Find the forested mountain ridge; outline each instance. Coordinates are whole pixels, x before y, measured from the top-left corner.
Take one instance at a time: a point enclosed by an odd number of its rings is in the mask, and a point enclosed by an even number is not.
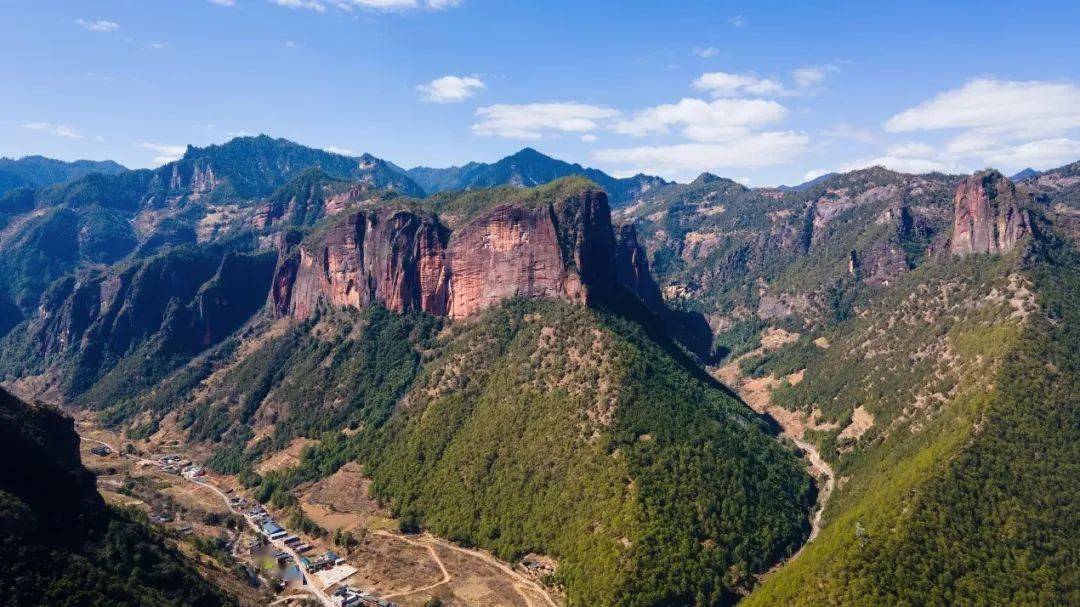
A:
[[[116,174],[128,170],[118,163],[108,160],[102,161],[79,160],[70,162],[57,160],[40,156],[27,156],[20,158],[0,158],[0,197],[17,188],[38,188],[68,181],[93,173]]]
[[[1068,522],[1078,517],[1076,437],[1080,427],[1075,397],[1077,386],[1075,316],[1080,273],[1075,250],[1056,240],[1002,256],[971,255],[947,267],[931,263],[899,281],[901,291],[870,305],[862,317],[841,323],[822,334],[827,350],[805,338],[762,359],[747,361],[752,374],[776,377],[797,371],[800,382],[781,383],[772,396],[773,404],[806,419],[806,437],[819,445],[843,482],[825,510],[825,529],[798,559],[780,570],[750,597],[749,604],[844,605],[899,603],[1071,604],[1080,596],[1080,584],[1074,566],[1078,541]]]
[[[172,246],[257,237],[264,232],[285,192],[274,192],[304,177],[305,172],[317,168],[328,177],[350,182],[346,197],[361,198],[371,195],[423,195],[421,188],[386,162],[368,155],[354,158],[310,148],[282,139],[263,136],[237,138],[227,143],[203,148],[189,147],[183,158],[152,170],[125,171],[117,174],[93,173],[68,182],[35,189],[21,188],[0,198],[0,285],[9,300],[0,303],[0,333],[7,330],[31,311],[49,283],[79,268],[114,264],[130,256],[145,257]]]
[[[532,148],[527,147],[492,164],[472,162],[459,167],[440,168],[416,167],[406,171],[429,195],[449,190],[473,189],[507,185],[518,187],[536,187],[564,177],[581,176],[599,185],[609,196],[613,207],[624,205],[652,189],[670,183],[661,178],[640,174],[625,178],[615,178],[597,169],[587,168],[552,158]]]
[[[1080,434],[1076,404],[1075,336],[1067,319],[1077,299],[1075,221],[1070,202],[1070,170],[1067,166],[1017,186],[993,170],[964,178],[941,175],[910,176],[874,169],[829,177],[805,192],[754,190],[708,176],[691,185],[664,189],[626,211],[637,223],[659,284],[671,304],[702,311],[717,330],[717,348],[726,358],[716,372],[751,402],[783,422],[790,433],[813,443],[833,468],[838,481],[824,512],[824,530],[797,558],[766,578],[747,604],[1067,604],[1075,602],[1080,585],[1069,563],[1077,554],[1077,538],[1064,521],[1076,520],[1077,502],[1075,438]]]
[[[90,408],[137,439],[178,432],[211,450],[210,466],[240,476],[264,499],[289,507],[296,484],[324,477],[354,458],[366,464],[377,493],[396,513],[462,543],[490,548],[506,559],[537,550],[559,559],[556,579],[575,603],[641,605],[676,603],[730,604],[753,585],[753,576],[795,551],[805,538],[812,484],[792,452],[774,440],[767,426],[694,365],[692,358],[664,333],[659,295],[642,290],[649,270],[643,260],[620,257],[636,248],[612,227],[605,194],[586,180],[568,178],[534,189],[478,190],[424,200],[368,198],[309,227],[300,222],[281,228],[273,281],[264,255],[239,248],[235,241],[174,248],[103,273],[80,274],[49,287],[44,310],[15,329],[2,341],[8,378]],[[256,475],[255,464],[299,438],[319,441],[294,470]],[[313,196],[338,184],[307,173],[288,200]],[[672,562],[682,563],[677,577],[665,571]],[[423,485],[443,487],[434,493],[418,492]],[[262,299],[240,299],[247,292],[262,293]],[[631,576],[619,563],[634,563]],[[622,285],[619,275],[639,279]]]

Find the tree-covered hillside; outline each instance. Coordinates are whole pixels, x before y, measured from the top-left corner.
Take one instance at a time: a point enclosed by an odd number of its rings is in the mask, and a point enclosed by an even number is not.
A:
[[[975,259],[945,273],[927,267],[902,284],[932,297],[905,305],[890,300],[871,308],[867,317],[840,326],[830,333],[830,349],[803,363],[807,370],[802,383],[774,394],[781,405],[795,409],[819,406],[824,410],[864,405],[873,410],[874,427],[855,441],[837,440],[837,428],[811,433],[835,462],[844,484],[828,506],[826,528],[798,559],[778,571],[747,601],[751,605],[957,605],[1065,605],[1080,601],[1080,577],[1075,566],[1080,548],[1075,526],[1080,502],[1080,410],[1077,399],[1080,362],[1076,355],[1080,269],[1075,251],[1058,242],[1013,259]],[[880,337],[865,348],[875,357],[854,358],[850,349],[877,332]]]
[[[99,161],[81,160],[69,162],[38,156],[27,156],[20,158],[0,158],[0,197],[14,189],[22,187],[31,188],[47,186],[79,178],[92,173],[116,174],[127,170],[121,165],[112,161]]]
[[[685,367],[634,323],[613,314],[553,301],[514,300],[473,320],[445,326],[426,314],[397,315],[378,308],[329,311],[303,324],[287,319],[253,325],[248,333],[201,356],[145,397],[134,410],[152,411],[165,424],[180,424],[192,439],[218,444],[209,464],[222,471],[240,474],[261,499],[289,508],[296,485],[327,476],[350,459],[362,462],[374,481],[374,492],[397,516],[460,543],[487,548],[510,560],[534,551],[554,556],[559,563],[554,582],[564,585],[573,605],[729,605],[754,584],[754,576],[799,548],[808,530],[807,512],[814,490],[797,457],[778,443],[755,415],[697,372]],[[320,440],[294,469],[255,475],[252,465],[301,436]]]
[[[94,477],[79,462],[78,439],[71,420],[52,408],[26,405],[0,388],[0,441],[19,463],[0,468],[0,590],[5,605],[18,606],[44,605],[210,607],[235,603],[203,579],[132,515],[108,509],[96,490]]]

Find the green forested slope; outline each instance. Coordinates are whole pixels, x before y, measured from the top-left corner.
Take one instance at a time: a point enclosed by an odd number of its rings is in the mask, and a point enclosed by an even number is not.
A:
[[[260,498],[288,508],[296,485],[328,475],[348,460],[360,460],[374,480],[373,490],[407,526],[419,525],[459,543],[484,547],[509,560],[531,552],[550,554],[560,562],[553,582],[564,584],[572,605],[728,605],[753,585],[753,575],[798,549],[808,532],[807,512],[814,490],[798,459],[775,440],[749,410],[669,354],[634,323],[606,312],[547,300],[510,302],[469,321],[444,325],[427,315],[396,315],[379,308],[329,311],[305,324],[286,319],[250,326],[241,343],[226,343],[188,365],[138,405],[140,409],[167,412],[178,405],[173,395],[182,395],[177,418],[193,439],[220,442],[211,466],[240,474]],[[321,439],[294,469],[257,476],[250,469],[256,458],[287,445],[297,436]]]
[[[768,436],[750,412],[721,391],[690,375],[631,323],[590,310],[554,302],[520,302],[489,313],[448,338],[409,403],[381,435],[369,459],[377,493],[389,499],[399,513],[414,514],[438,533],[466,543],[482,545],[509,559],[532,550],[555,554],[560,560],[558,575],[574,604],[660,605],[665,604],[724,604],[751,582],[750,575],[796,549],[807,531],[805,509],[811,488],[798,463]]]
[[[949,341],[974,359],[993,363],[978,367],[942,407],[914,430],[901,426],[879,434],[876,445],[840,456],[838,473],[851,480],[830,503],[827,527],[799,558],[776,573],[746,601],[750,605],[1062,605],[1080,602],[1080,578],[1076,566],[1080,543],[1075,521],[1080,520],[1080,401],[1080,358],[1076,353],[1080,315],[1080,274],[1075,253],[1064,246],[1042,246],[1020,260],[999,260],[985,269],[1012,270],[1029,280],[1038,307],[1024,322],[965,319],[949,328]],[[789,405],[799,401],[789,393],[786,401]],[[924,376],[914,367],[916,381]],[[835,445],[822,436],[822,445]]]

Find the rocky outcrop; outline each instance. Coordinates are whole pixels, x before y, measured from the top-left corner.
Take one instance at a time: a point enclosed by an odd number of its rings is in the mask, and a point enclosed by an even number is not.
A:
[[[432,216],[406,210],[377,209],[351,212],[335,223],[313,243],[300,244],[280,265],[273,284],[273,307],[280,313],[307,319],[323,301],[332,305],[361,308],[377,302],[395,311],[423,310],[436,315],[444,315],[447,309],[449,288],[445,257],[446,231]]]
[[[367,180],[353,182],[332,177],[316,167],[306,171],[273,193],[253,216],[252,223],[257,228],[264,229],[282,223],[294,226],[311,226],[326,217],[334,216],[379,196],[381,191]]]
[[[579,275],[569,271],[561,249],[554,219],[548,207],[532,210],[511,206],[500,206],[490,213],[467,225],[454,235],[447,258],[453,273],[449,316],[456,318],[465,317],[512,297],[562,297],[571,301],[585,303],[585,290]]]
[[[111,369],[117,362],[151,341],[160,355],[191,355],[223,340],[264,306],[276,259],[272,253],[251,255],[208,250],[176,250],[113,272],[91,271],[65,277],[46,290],[36,314],[5,339],[0,357],[26,365],[27,369],[9,369],[19,375],[30,369],[41,373],[55,364],[57,384],[62,392],[76,395]]]
[[[272,303],[277,313],[309,318],[321,303],[362,308],[376,302],[394,311],[422,310],[435,315],[464,318],[513,297],[551,297],[586,304],[615,288],[615,243],[605,194],[597,190],[589,190],[560,201],[530,206],[502,204],[473,219],[452,234],[433,216],[417,210],[370,209],[351,212],[318,237],[295,248],[281,263],[273,284]]]
[[[655,311],[663,306],[663,299],[661,291],[651,275],[648,264],[647,253],[638,240],[636,228],[633,224],[625,224],[619,226],[616,231],[616,274],[618,282],[624,287],[638,296],[648,308]]]
[[[949,250],[955,255],[978,253],[1002,254],[1012,250],[1032,229],[1030,213],[1022,206],[1014,184],[999,172],[991,170],[977,173],[960,184],[956,191],[954,199],[954,225]]]

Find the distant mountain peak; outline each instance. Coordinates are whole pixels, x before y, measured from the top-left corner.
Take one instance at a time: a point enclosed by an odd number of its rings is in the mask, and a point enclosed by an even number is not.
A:
[[[526,146],[511,156],[511,157],[532,156],[539,156],[545,158],[552,158],[530,146]]]
[[[1018,182],[1037,177],[1043,174],[1039,171],[1037,171],[1030,167],[1024,169],[1009,177],[1010,180],[1014,182]]]
[[[704,172],[701,174],[691,182],[691,185],[702,185],[722,180],[722,178],[712,173],[708,172]]]
[[[443,168],[417,167],[407,170],[406,174],[419,184],[429,194],[450,190],[461,190],[504,185],[527,187],[542,185],[563,177],[582,176],[594,182],[606,191],[613,207],[625,204],[649,189],[668,183],[660,178],[641,174],[626,178],[615,178],[599,170],[554,158],[528,146],[493,163],[470,162],[464,165]]]

